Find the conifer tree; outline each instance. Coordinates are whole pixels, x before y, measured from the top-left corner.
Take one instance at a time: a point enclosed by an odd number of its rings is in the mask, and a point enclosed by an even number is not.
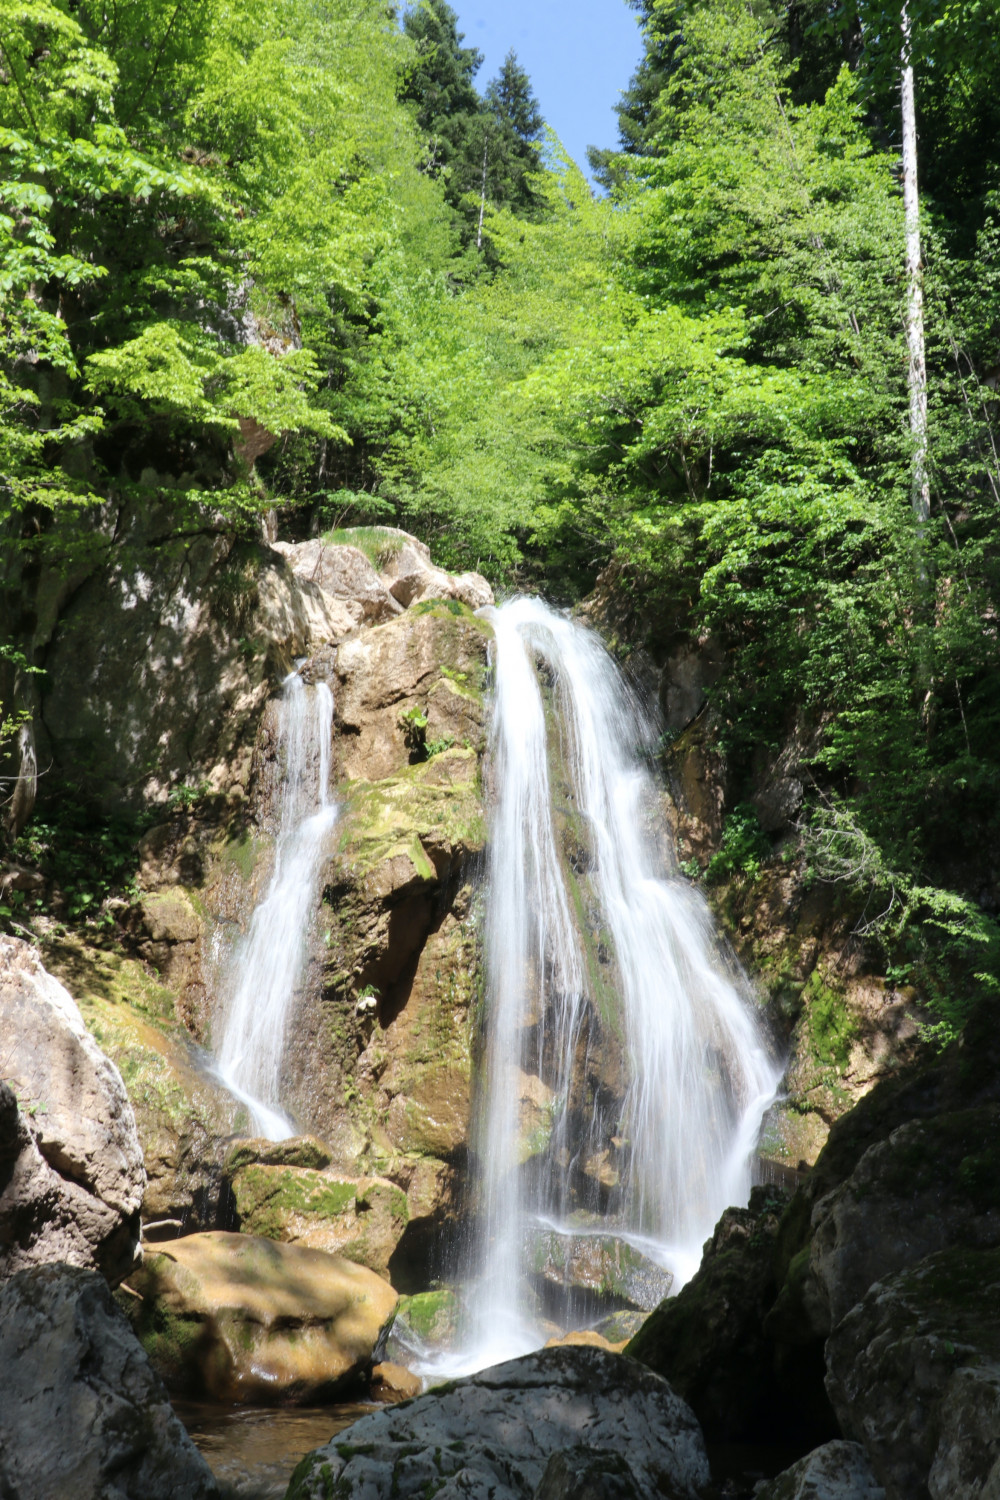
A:
[[[433,175],[440,175],[461,158],[470,123],[481,112],[481,102],[474,85],[474,78],[482,63],[482,54],[473,48],[463,46],[464,34],[458,31],[458,18],[446,0],[421,0],[419,4],[405,12],[402,29],[416,45],[416,61],[408,75],[400,98],[416,104],[416,123],[427,138],[428,150],[426,170]]]

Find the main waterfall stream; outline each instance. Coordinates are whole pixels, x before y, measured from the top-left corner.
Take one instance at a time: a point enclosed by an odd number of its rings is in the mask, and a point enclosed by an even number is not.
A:
[[[249,1107],[257,1133],[277,1142],[295,1133],[295,1126],[281,1107],[281,1071],[288,1018],[305,967],[308,936],[316,907],[318,884],[338,810],[329,793],[333,697],[325,682],[309,687],[295,671],[286,678],[278,705],[278,761],[281,783],[274,865],[265,896],[253,912],[247,933],[236,943],[223,966],[220,994],[223,1031],[217,1046],[218,1074],[226,1088]]]
[[[488,613],[497,633],[489,779],[493,804],[486,920],[487,988],[484,1086],[476,1154],[481,1168],[479,1228],[474,1253],[474,1329],[459,1362],[467,1370],[536,1348],[543,1339],[537,1292],[528,1275],[555,1236],[568,1246],[586,1236],[613,1236],[673,1273],[675,1290],[697,1267],[702,1244],[725,1207],[748,1199],[752,1151],[780,1074],[761,1032],[750,993],[719,953],[705,903],[687,882],[671,876],[660,791],[644,765],[653,730],[598,637],[536,599],[520,597]]]

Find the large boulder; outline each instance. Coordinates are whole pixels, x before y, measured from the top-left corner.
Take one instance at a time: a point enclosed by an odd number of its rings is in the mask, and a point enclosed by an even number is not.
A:
[[[817,1448],[771,1480],[757,1487],[754,1500],[885,1500],[885,1491],[876,1478],[864,1449],[859,1444],[836,1440]]]
[[[665,1301],[648,1317],[625,1351],[665,1377],[680,1396],[690,1404],[710,1441],[776,1441],[797,1434],[807,1416],[783,1399],[777,1385],[770,1349],[764,1336],[763,1321],[775,1297],[774,1254],[783,1198],[770,1188],[754,1188],[748,1209],[727,1208],[706,1245],[700,1269],[675,1297]]]
[[[986,1106],[905,1123],[865,1152],[846,1183],[818,1203],[813,1214],[810,1265],[827,1316],[823,1331],[833,1328],[864,1295],[872,1284],[950,1245],[1000,1246],[1000,1131],[1000,1106]]]
[[[494,603],[493,593],[486,579],[474,572],[451,574],[433,564],[430,552],[426,545],[408,533],[392,528],[379,528],[377,533],[380,539],[381,578],[394,598],[404,607],[432,599],[457,600],[474,610]]]
[[[79,1010],[66,989],[46,971],[33,947],[17,939],[0,937],[0,1055],[13,1088],[3,1087],[0,1099],[0,1276],[52,1261],[100,1271],[114,1284],[128,1275],[137,1259],[140,1232],[139,1215],[146,1179],[135,1120],[121,1076],[85,1028]]]
[[[246,1235],[211,1231],[164,1243],[146,1255],[131,1283],[142,1299],[130,1312],[144,1347],[173,1390],[228,1401],[256,1402],[322,1400],[359,1388],[373,1364],[381,1359],[398,1298],[388,1283],[366,1268],[322,1251]]]
[[[325,542],[321,537],[294,544],[275,542],[272,546],[285,557],[297,578],[309,581],[337,600],[342,601],[356,626],[380,624],[400,613],[403,607],[393,596],[365,554],[356,546]]]
[[[56,1496],[85,1500],[217,1500],[217,1483],[172,1410],[164,1388],[99,1274],[55,1264],[17,1273],[0,1292],[0,1494],[20,1500],[53,1500]]]
[[[928,1257],[911,1268],[876,1283],[837,1326],[827,1342],[828,1389],[844,1433],[863,1444],[889,1500],[984,1500],[1000,1492],[1000,1249],[953,1248]]]
[[[635,1493],[679,1500],[695,1500],[710,1478],[702,1437],[693,1414],[662,1379],[632,1361],[599,1349],[563,1347],[544,1351],[442,1386],[411,1402],[363,1418],[304,1459],[292,1478],[287,1500],[323,1500],[331,1494],[367,1500],[414,1500],[429,1494],[473,1500],[532,1500],[543,1481],[555,1495],[557,1474],[547,1472],[553,1454],[587,1445],[591,1467],[605,1455],[626,1455],[629,1473],[616,1477],[635,1480]]]

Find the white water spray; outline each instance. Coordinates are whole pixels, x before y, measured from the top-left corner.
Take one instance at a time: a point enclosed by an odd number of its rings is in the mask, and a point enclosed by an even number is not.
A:
[[[323,682],[308,688],[297,672],[286,677],[278,707],[278,758],[283,770],[274,866],[265,897],[255,908],[247,932],[236,944],[220,989],[225,1026],[217,1052],[219,1077],[229,1090],[250,1108],[256,1132],[270,1140],[283,1140],[296,1132],[293,1123],[281,1107],[281,1070],[289,1013],[306,964],[309,932],[316,905],[319,880],[337,810],[329,795],[331,734],[334,698]]]
[[[652,833],[658,793],[639,756],[649,729],[610,657],[594,634],[534,599],[518,598],[489,614],[496,631],[496,676],[491,737],[493,816],[486,934],[488,970],[486,1078],[480,1145],[483,1193],[474,1351],[465,1360],[474,1367],[535,1348],[542,1339],[530,1315],[522,1262],[529,1223],[565,1223],[588,1152],[613,1156],[614,1205],[605,1228],[655,1256],[682,1283],[698,1264],[702,1244],[725,1206],[747,1201],[751,1153],[780,1072],[767,1051],[749,994],[742,993],[718,956],[705,903],[688,885],[669,876]],[[527,1175],[519,1165],[519,1110],[525,1074],[540,1076],[551,1093],[555,1122],[543,1169]],[[619,1038],[626,1080],[612,1119],[603,1118],[581,1058],[596,1033]],[[552,684],[549,716],[538,669]],[[554,797],[562,806],[562,835],[553,812]]]

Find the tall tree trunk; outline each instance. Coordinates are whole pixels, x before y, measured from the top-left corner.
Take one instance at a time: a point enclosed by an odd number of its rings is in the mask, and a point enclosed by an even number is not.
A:
[[[488,134],[488,130],[484,137],[484,147],[482,171],[481,200],[478,223],[477,244],[477,251],[481,251],[482,245],[483,228],[487,181]]]
[[[907,299],[906,316],[910,426],[913,447],[911,481],[911,505],[920,536],[930,514],[930,496],[928,472],[927,402],[927,383],[924,330],[921,241],[920,235],[914,78],[911,50],[911,21],[905,0],[901,13],[902,46],[901,59],[902,162],[906,244]]]

